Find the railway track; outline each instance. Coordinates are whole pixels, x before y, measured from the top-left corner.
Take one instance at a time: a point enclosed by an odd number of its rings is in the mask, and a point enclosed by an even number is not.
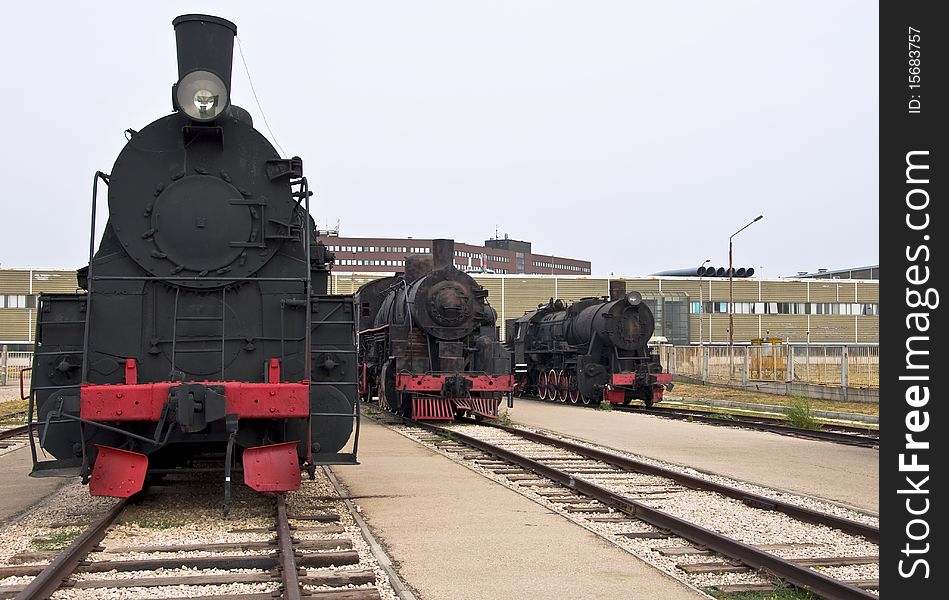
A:
[[[708,411],[660,407],[654,406],[651,410],[641,406],[625,405],[616,405],[613,410],[663,417],[671,419],[691,421],[723,426],[731,426],[770,432],[790,436],[864,447],[879,447],[879,432],[864,428],[823,424],[821,429],[805,429],[789,426],[784,419],[731,413],[715,413]]]
[[[476,425],[443,427],[412,421],[403,433],[437,448],[548,505],[698,588],[714,588],[719,592],[770,591],[788,583],[832,600],[866,599],[877,597],[869,592],[878,586],[878,527],[866,518],[860,520],[758,494],[566,440],[516,428]]]
[[[29,432],[29,425],[20,425],[0,430],[0,442],[12,438],[25,435]]]
[[[613,405],[613,410],[619,411],[722,426],[738,427],[774,433],[789,436],[863,447],[879,447],[879,432],[865,428],[824,424],[817,430],[792,427],[784,419],[731,413],[716,413],[708,411],[672,408],[657,406],[650,408],[634,405]],[[539,398],[531,397],[530,399],[539,400]]]
[[[29,429],[29,425],[21,425],[0,429],[0,456],[12,452],[25,445],[28,441]]]
[[[196,523],[178,524],[175,517],[168,518],[169,507],[183,498],[202,503],[206,496],[194,490],[209,487],[182,489],[177,481],[174,486],[158,495],[120,501],[84,529],[66,549],[60,552],[20,552],[7,558],[7,565],[0,566],[0,581],[29,579],[28,583],[0,585],[0,598],[33,599],[47,598],[59,590],[69,590],[70,598],[130,598],[151,597],[226,598],[247,600],[318,598],[322,600],[380,600],[380,589],[377,568],[368,550],[360,545],[341,519],[342,500],[323,487],[320,493],[281,495],[274,499],[247,492],[235,497],[236,518],[214,520],[195,514]],[[148,528],[157,522],[162,532]]]

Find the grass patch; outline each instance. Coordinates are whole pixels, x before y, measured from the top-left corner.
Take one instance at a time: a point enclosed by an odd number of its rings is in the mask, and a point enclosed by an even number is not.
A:
[[[793,403],[793,397],[719,385],[710,384],[702,385],[677,382],[673,391],[668,394],[669,398],[680,397],[695,404],[694,400],[709,399],[787,406]],[[809,398],[812,408],[819,410],[846,412],[879,416],[879,403],[849,402],[813,398]]]
[[[808,399],[803,397],[794,397],[793,401],[785,410],[788,424],[799,429],[813,430],[817,430],[821,428],[821,424],[816,418],[813,413]]]
[[[146,529],[170,529],[183,526],[184,525],[183,521],[168,518],[154,517],[141,517],[129,519],[124,521],[125,524],[134,525]]]
[[[708,417],[720,420],[735,421],[736,419],[735,415],[730,413],[718,412],[709,412]]]
[[[497,420],[496,421],[497,424],[505,427],[509,427],[512,425],[512,421],[510,417],[508,409],[504,408],[500,412]]]
[[[28,400],[22,400],[18,398],[0,403],[0,423],[7,424],[25,424],[27,421]]]
[[[608,411],[612,411],[613,409],[613,404],[606,400],[604,400],[599,403],[598,408],[599,410]]]
[[[442,433],[432,433],[432,443],[436,443],[451,441],[454,439],[453,432],[447,430]]]
[[[723,593],[711,588],[703,590],[715,598],[722,600],[820,600],[820,596],[816,596],[805,590],[791,586],[783,586],[779,585],[773,591],[767,592],[745,592],[729,594]]]
[[[69,529],[54,532],[48,536],[31,540],[31,544],[37,551],[59,551],[63,550],[71,544],[82,532],[81,530],[73,530]]]

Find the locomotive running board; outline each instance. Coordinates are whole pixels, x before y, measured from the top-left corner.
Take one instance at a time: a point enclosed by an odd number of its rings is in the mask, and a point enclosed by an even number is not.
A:
[[[30,477],[38,478],[55,477],[76,477],[81,474],[82,462],[82,458],[69,458],[65,459],[57,459],[34,462],[32,470],[29,474]]]
[[[355,453],[314,453],[312,455],[310,464],[315,465],[336,465],[340,464],[345,465],[355,465],[359,464]]]

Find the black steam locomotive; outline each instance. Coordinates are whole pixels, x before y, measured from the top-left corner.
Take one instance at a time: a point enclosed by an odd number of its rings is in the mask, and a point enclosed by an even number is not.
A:
[[[662,399],[663,391],[672,387],[670,374],[663,373],[658,355],[647,345],[654,331],[654,316],[638,292],[626,292],[624,283],[613,281],[610,298],[586,298],[567,306],[563,301],[551,299],[549,303],[519,318],[506,320],[506,344],[514,351],[514,368],[517,392],[537,394],[541,399],[587,404],[605,401],[615,404],[627,404],[634,399],[642,400],[648,408]]]
[[[496,419],[502,396],[513,391],[513,378],[510,372],[510,354],[498,340],[497,314],[486,301],[487,293],[473,278],[454,267],[454,240],[433,240],[432,253],[407,256],[404,274],[377,280],[362,286],[355,294],[361,375],[360,394],[367,400],[378,394],[380,404],[386,409],[417,420],[449,420],[461,415]]]
[[[88,481],[92,495],[128,497],[142,488],[146,476],[199,468],[201,464],[223,465],[226,511],[232,463],[242,458],[244,483],[261,492],[284,492],[299,487],[302,466],[312,472],[317,464],[356,463],[354,427],[358,435],[353,297],[326,294],[332,255],[317,240],[300,158],[283,159],[255,127],[248,112],[231,103],[231,66],[236,25],[222,18],[188,14],[175,19],[179,79],[172,89],[174,112],[137,131],[127,130],[128,141],[109,175],[95,174],[89,265],[78,272],[79,294],[43,294],[39,299],[30,406],[31,423],[39,433],[39,448],[33,447],[34,476],[77,473]],[[109,219],[94,255],[96,196],[98,182],[108,184]],[[39,461],[39,451],[55,458]]]

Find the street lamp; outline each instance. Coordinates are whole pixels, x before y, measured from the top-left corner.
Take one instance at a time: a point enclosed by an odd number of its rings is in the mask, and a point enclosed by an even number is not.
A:
[[[702,318],[704,304],[702,282],[702,276],[704,272],[704,266],[712,260],[707,258],[698,269],[700,293],[699,327],[700,349],[703,345]]]
[[[733,346],[733,333],[734,329],[733,318],[733,272],[734,272],[732,259],[733,255],[733,246],[732,241],[735,236],[742,231],[756,222],[762,219],[764,215],[760,215],[741,228],[729,237],[729,266],[728,270],[729,280],[729,336],[730,372],[729,377],[731,377],[733,369],[733,357],[734,353]]]

